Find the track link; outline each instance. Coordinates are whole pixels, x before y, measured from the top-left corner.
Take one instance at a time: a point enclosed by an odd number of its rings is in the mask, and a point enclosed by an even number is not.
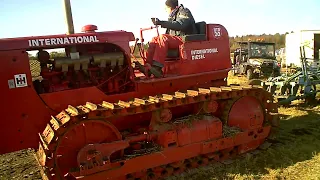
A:
[[[120,101],[117,103],[111,103],[103,101],[101,104],[95,104],[88,102],[84,105],[80,105],[76,107],[70,106],[55,116],[53,116],[43,132],[39,134],[40,139],[39,148],[37,152],[37,159],[46,175],[51,179],[62,179],[66,178],[62,173],[58,163],[58,151],[67,133],[72,133],[73,128],[90,122],[93,128],[100,127],[104,127],[103,132],[108,131],[113,132],[107,135],[111,137],[108,142],[99,146],[100,142],[99,140],[93,145],[97,149],[103,149],[103,145],[116,147],[115,151],[120,154],[121,158],[111,162],[111,156],[98,158],[91,162],[91,166],[84,166],[80,163],[78,167],[69,175],[83,177],[86,179],[99,179],[109,177],[106,179],[151,179],[160,179],[175,174],[181,173],[188,169],[206,165],[211,162],[216,161],[222,161],[257,148],[272,132],[272,127],[278,127],[278,105],[274,101],[272,95],[259,86],[245,85],[247,86],[230,86],[203,88],[196,90],[188,90],[184,92],[176,92],[172,94],[164,94],[157,96],[151,96],[141,99],[136,98],[132,101]],[[241,130],[230,136],[224,134],[222,137],[218,137],[205,141],[191,143],[181,147],[170,148],[157,145],[157,143],[149,145],[153,147],[140,148],[138,153],[125,153],[124,148],[128,147],[133,142],[151,142],[160,133],[154,133],[153,130],[143,132],[133,138],[129,136],[124,138],[124,134],[119,132],[115,126],[107,120],[111,118],[121,117],[150,112],[153,113],[153,117],[157,117],[157,124],[176,124],[179,120],[171,121],[170,112],[163,113],[167,116],[162,116],[161,112],[175,107],[193,104],[197,104],[201,105],[197,114],[203,117],[211,113],[221,111],[220,118],[213,117],[218,126],[221,119],[223,126],[223,132],[226,132],[230,125],[236,127],[236,122],[228,122],[234,115],[232,108],[236,101],[247,96],[255,98],[261,103],[264,114],[264,121],[260,124],[256,124],[247,128],[241,127]],[[147,166],[130,164],[131,159],[141,163],[152,164],[149,159],[153,159],[160,165]],[[196,151],[188,155],[184,154],[179,155],[179,151]],[[79,152],[89,150],[93,147],[80,147]],[[81,155],[72,155],[76,158],[81,159]],[[122,172],[126,172],[122,177],[118,177]],[[166,154],[166,159],[163,159],[162,154]],[[115,152],[104,152],[110,155]]]

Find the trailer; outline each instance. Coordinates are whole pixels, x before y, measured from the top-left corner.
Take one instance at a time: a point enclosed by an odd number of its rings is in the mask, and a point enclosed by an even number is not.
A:
[[[285,66],[286,67],[297,67],[301,68],[302,66],[300,52],[300,48],[302,45],[305,49],[305,53],[306,59],[312,59],[319,60],[320,40],[320,30],[301,30],[296,32],[292,32],[286,35],[285,48],[285,58],[283,58],[281,64]]]

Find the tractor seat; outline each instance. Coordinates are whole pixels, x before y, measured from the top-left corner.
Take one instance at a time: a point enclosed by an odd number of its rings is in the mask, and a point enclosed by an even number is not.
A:
[[[179,57],[179,48],[175,49],[168,49],[167,54],[167,58],[171,59],[175,59]]]
[[[195,34],[182,36],[182,40],[185,42],[205,41],[207,40],[206,29],[206,22],[202,21],[203,22],[198,22],[197,21],[196,26],[198,33],[199,34]],[[179,48],[175,48],[177,49],[169,49],[167,53],[167,61],[169,61],[177,59],[179,56]]]
[[[206,22],[202,21],[203,22],[198,22],[196,23],[196,27],[198,31],[198,34],[186,35],[182,37],[183,41],[186,42],[201,41],[205,41],[207,40],[207,36],[206,33],[207,35],[206,28],[207,30]]]

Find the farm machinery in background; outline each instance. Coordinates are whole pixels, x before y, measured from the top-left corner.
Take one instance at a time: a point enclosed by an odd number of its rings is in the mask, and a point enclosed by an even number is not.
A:
[[[293,32],[286,35],[285,55],[282,59],[286,61],[281,62],[282,66],[286,66],[286,72],[281,75],[282,76],[268,78],[269,79],[261,84],[264,88],[276,96],[280,105],[286,105],[291,104],[292,101],[297,100],[304,99],[308,103],[315,102],[317,93],[319,91],[319,87],[316,86],[320,84],[320,58],[319,54],[320,48],[320,31],[313,31],[302,30],[304,31]]]
[[[276,76],[280,75],[280,68],[276,60],[275,51],[275,44],[273,43],[263,42],[262,40],[256,41],[242,41],[237,43],[241,46],[234,51],[232,60],[233,68],[231,71],[233,75],[241,74],[246,75],[249,80],[263,76],[264,77]]]
[[[280,62],[281,68],[285,68],[286,66],[286,59],[285,52],[286,54],[285,49],[286,48],[280,48],[280,49],[276,51],[276,58],[278,62],[279,64]]]
[[[316,96],[319,91],[316,86],[320,84],[320,64],[319,59],[314,59],[306,58],[305,50],[305,46],[301,46],[300,49],[301,63],[301,67],[297,68],[294,74],[287,73],[277,77],[270,78],[266,81],[261,83],[264,88],[271,93],[277,98],[280,105],[286,105],[291,104],[291,101],[304,99],[308,103],[316,102]]]
[[[135,57],[128,43],[132,41],[138,43],[139,39],[135,39],[133,33],[125,31],[117,31],[97,32],[97,26],[91,25],[83,26],[83,33],[74,33],[71,11],[70,1],[64,0],[68,27],[68,34],[4,39],[0,39],[0,50],[2,79],[0,86],[4,94],[0,135],[8,138],[1,138],[1,154],[26,148],[36,148],[38,161],[44,174],[44,179],[159,179],[213,162],[222,161],[258,148],[271,134],[274,127],[278,126],[278,108],[271,94],[259,86],[227,86],[228,73],[231,68],[228,32],[223,25],[217,24],[197,23],[198,34],[185,36],[182,45],[170,48],[170,52],[176,51],[176,56],[170,55],[163,65],[161,77],[141,70],[144,65],[139,63],[134,66]],[[41,78],[32,77],[27,51],[38,51],[37,55]],[[59,57],[51,60],[47,49],[65,48],[65,57]],[[147,29],[140,29],[142,47],[143,49],[143,31]],[[144,62],[146,57],[141,52]]]

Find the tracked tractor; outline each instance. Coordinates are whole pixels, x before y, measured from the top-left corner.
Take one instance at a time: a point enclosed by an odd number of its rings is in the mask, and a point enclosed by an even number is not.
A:
[[[46,179],[159,179],[213,162],[225,160],[258,148],[270,136],[272,129],[278,125],[277,105],[270,93],[258,86],[227,85],[227,79],[231,66],[228,32],[223,25],[197,22],[198,34],[184,36],[182,46],[169,49],[168,56],[161,69],[162,77],[155,75],[157,71],[148,71],[144,66],[145,57],[142,49],[141,63],[133,63],[138,60],[129,45],[131,41],[136,41],[137,47],[143,47],[143,33],[147,28],[141,28],[141,39],[135,39],[133,33],[125,31],[98,31],[97,26],[91,25],[83,26],[83,33],[74,33],[69,0],[65,1],[68,26],[68,34],[0,39],[1,73],[1,88],[4,95],[1,111],[2,116],[0,136],[9,138],[1,138],[1,154],[25,148],[36,148],[38,161]],[[28,52],[37,52],[38,73],[32,73]],[[53,58],[49,56],[49,51],[63,48],[66,56]],[[228,134],[230,127],[234,133]],[[202,58],[191,58],[198,55]]]

